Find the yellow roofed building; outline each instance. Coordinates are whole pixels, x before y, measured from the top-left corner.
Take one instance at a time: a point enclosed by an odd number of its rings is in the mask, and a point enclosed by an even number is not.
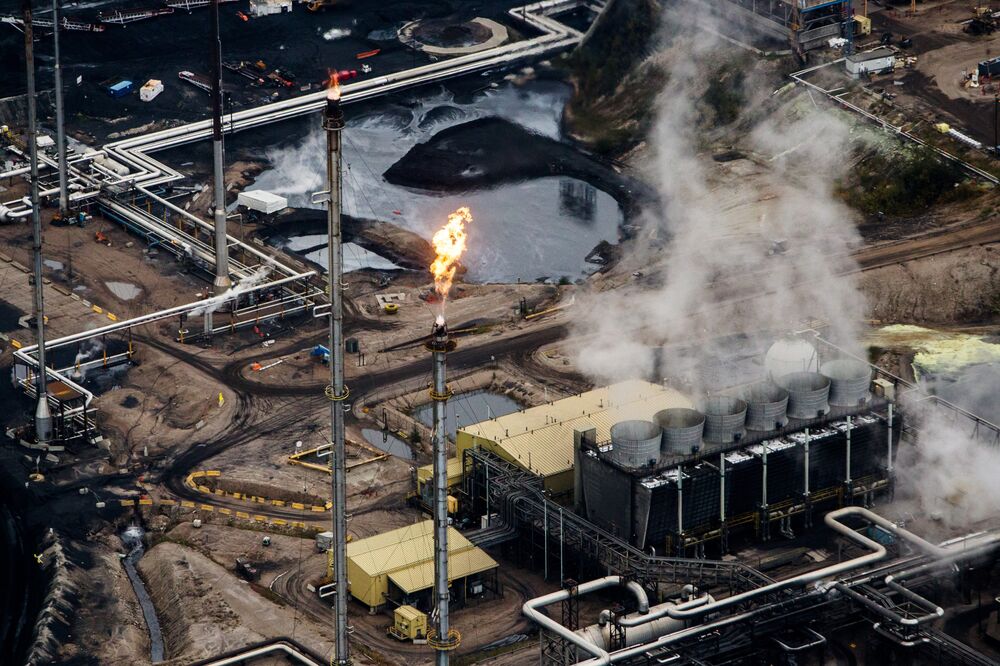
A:
[[[610,440],[610,427],[618,422],[635,419],[650,420],[656,412],[668,408],[693,406],[690,400],[677,390],[641,380],[630,380],[586,392],[465,427],[459,430],[456,437],[457,461],[448,464],[450,477],[452,464],[460,464],[465,450],[477,447],[488,450],[528,471],[543,477],[546,490],[556,495],[570,493],[573,488],[573,448],[575,432],[595,431],[592,436],[599,442]]]
[[[351,595],[374,610],[380,609],[388,600],[419,606],[433,586],[433,520],[428,520],[347,544],[347,570]],[[495,590],[497,562],[453,528],[448,527],[449,575],[453,598],[461,602],[470,596],[480,596],[486,591]]]

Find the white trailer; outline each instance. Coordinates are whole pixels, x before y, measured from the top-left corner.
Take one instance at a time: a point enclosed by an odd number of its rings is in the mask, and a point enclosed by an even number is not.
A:
[[[151,79],[144,84],[140,89],[140,97],[141,101],[148,102],[152,100],[165,90],[161,80]]]

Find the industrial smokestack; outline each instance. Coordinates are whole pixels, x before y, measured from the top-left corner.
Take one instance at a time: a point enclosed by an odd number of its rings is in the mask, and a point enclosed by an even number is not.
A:
[[[32,13],[31,0],[23,0],[22,5],[23,9],[27,90],[27,113],[28,117],[27,140],[30,158],[30,180],[33,229],[34,291],[34,315],[36,320],[39,370],[37,381],[37,401],[35,415],[35,425],[37,442],[44,445],[51,441],[52,433],[52,419],[48,403],[47,389],[44,327],[44,309],[42,267],[42,233],[39,204],[37,128],[37,118],[33,42]]]
[[[450,340],[443,316],[439,316],[434,324],[432,339],[427,345],[433,359],[433,386],[430,393],[433,404],[433,466],[434,488],[433,508],[434,530],[434,627],[428,634],[428,643],[437,651],[436,666],[448,666],[450,652],[458,646],[460,639],[458,633],[449,627],[448,540],[448,527],[447,440],[445,424],[446,403],[452,394],[445,381],[446,365],[446,354],[457,346]]]
[[[214,179],[214,212],[216,275],[214,282],[214,290],[216,294],[223,294],[233,285],[229,277],[224,174],[224,155],[222,125],[222,88],[221,41],[219,23],[219,0],[212,0],[212,42],[213,46],[212,61],[212,101],[213,123]]]
[[[68,198],[66,152],[66,144],[64,122],[63,92],[59,42],[59,35],[60,29],[58,0],[53,0],[52,6],[53,20],[54,68],[54,78],[57,128],[57,151],[59,182],[59,211],[61,217],[67,217],[69,205]]]
[[[344,117],[339,101],[339,90],[335,84],[330,90],[324,113],[324,128],[327,139],[327,178],[329,197],[327,213],[328,229],[328,287],[331,303],[329,335],[331,383],[326,393],[331,402],[332,519],[334,580],[336,585],[335,604],[335,664],[339,666],[349,664],[347,615],[346,524],[346,468],[344,402],[349,394],[344,377],[344,344],[342,328],[343,314],[342,291],[343,255],[341,228],[341,206],[342,198],[341,165],[342,159],[341,132],[344,127]]]

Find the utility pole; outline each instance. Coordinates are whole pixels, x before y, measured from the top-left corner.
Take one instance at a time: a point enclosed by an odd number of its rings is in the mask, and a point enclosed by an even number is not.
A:
[[[33,243],[34,315],[36,320],[38,353],[37,401],[35,415],[35,425],[37,444],[45,446],[52,438],[52,419],[48,403],[45,348],[43,283],[42,274],[42,231],[39,206],[37,125],[36,93],[34,63],[32,15],[31,0],[22,0],[23,11],[26,66],[28,127],[27,132],[30,160],[30,179],[33,231]]]
[[[63,89],[60,57],[59,36],[60,29],[59,20],[59,0],[53,0],[52,4],[53,20],[54,70],[55,101],[56,105],[58,172],[59,176],[59,213],[63,219],[67,218],[69,205],[68,197],[66,153],[66,144],[64,122]]]
[[[1000,158],[1000,140],[998,140],[998,107],[1000,107],[1000,93],[995,93],[994,104],[994,153],[996,157]]]
[[[336,585],[335,602],[335,666],[350,664],[347,617],[348,584],[346,566],[346,499],[345,402],[349,395],[344,376],[343,303],[342,285],[343,255],[341,228],[342,183],[341,168],[342,156],[341,133],[344,127],[344,118],[340,103],[339,87],[335,82],[329,90],[324,115],[324,128],[327,138],[327,180],[329,195],[327,211],[328,233],[328,286],[331,308],[329,328],[330,374],[331,385],[325,390],[330,402],[331,418],[332,516],[334,581]]]

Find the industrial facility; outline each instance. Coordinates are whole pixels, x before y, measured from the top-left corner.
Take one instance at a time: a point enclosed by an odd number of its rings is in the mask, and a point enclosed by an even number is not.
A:
[[[817,90],[836,99],[914,63],[870,34],[873,22],[848,0],[698,0],[699,12],[757,31],[753,44],[715,33],[704,66],[725,42],[731,70],[678,116],[684,129],[710,105],[713,142],[686,146],[705,165],[704,192],[744,222],[722,232],[736,253],[765,248],[741,270],[706,269],[698,298],[664,298],[679,234],[643,227],[645,214],[674,194],[636,176],[648,139],[637,135],[631,156],[605,154],[605,142],[651,119],[604,117],[612,104],[572,107],[586,74],[612,78],[630,106],[663,53],[626,63],[584,53],[608,15],[644,9],[610,0],[428,4],[389,1],[375,8],[331,0],[170,0],[155,7],[111,6],[60,20],[58,1],[37,16],[26,0],[20,16],[2,19],[23,35],[26,70],[23,127],[3,126],[0,285],[0,332],[4,444],[0,453],[0,664],[115,663],[364,665],[723,666],[834,664],[1000,664],[1000,517],[981,481],[992,478],[1000,426],[942,397],[953,375],[920,376],[915,366],[938,347],[889,348],[844,331],[873,314],[860,305],[845,327],[821,321],[803,296],[771,318],[761,293],[851,275],[854,265],[814,273],[805,233],[764,237],[767,214],[808,217],[811,191],[789,199],[779,186],[812,165],[778,166],[801,148],[724,144],[718,137],[757,130],[725,110],[747,104],[743,81],[773,82],[774,71],[737,71],[747,57],[781,72],[778,87],[752,93],[795,123]],[[125,37],[168,22],[205,28],[201,56],[167,74],[148,64],[63,85],[58,35]],[[945,253],[920,231],[913,248],[890,237],[903,215],[874,230],[845,214],[846,184],[819,219],[849,218],[850,241],[815,231],[823,254],[884,268]],[[561,254],[571,236],[592,234],[577,257],[537,278],[472,276],[505,259],[501,236]],[[967,475],[928,511],[922,495],[936,478],[913,461],[948,448]],[[34,51],[53,44],[53,139],[44,134]],[[534,209],[518,230],[476,217],[500,196],[530,198]],[[630,16],[606,41],[612,54],[649,27]],[[953,193],[971,190],[955,171],[922,165]],[[575,113],[606,133],[585,144],[567,124]],[[963,219],[963,249],[1000,241]],[[408,160],[442,182],[394,181]],[[984,325],[960,341],[995,346],[995,331]],[[789,78],[784,57],[824,59]],[[111,110],[100,123],[63,98]],[[568,223],[543,239],[543,218],[557,214]],[[296,138],[278,124],[314,115]],[[696,163],[663,159],[666,178]],[[816,190],[841,184],[819,169]],[[998,66],[995,58],[979,64],[985,81]],[[401,150],[390,158],[375,154],[381,142]],[[437,140],[441,165],[421,152]],[[617,322],[632,307],[649,317]]]

